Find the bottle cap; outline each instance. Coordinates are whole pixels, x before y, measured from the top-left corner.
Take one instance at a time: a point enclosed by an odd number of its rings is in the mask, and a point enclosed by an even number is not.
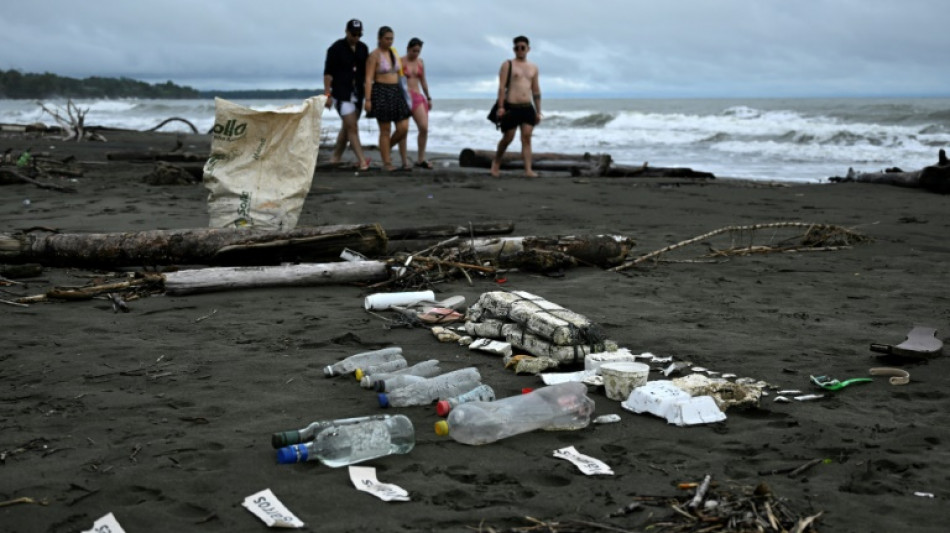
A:
[[[330,377],[334,376],[334,371],[332,367],[333,366],[326,366],[323,370],[325,377]]]
[[[373,385],[374,390],[378,392],[383,392],[386,390],[385,385],[385,380],[377,380]]]
[[[305,462],[308,457],[308,452],[305,445],[297,444],[281,448],[277,452],[277,460],[278,464],[291,464],[299,462]]]
[[[361,368],[357,368],[354,373],[357,381],[361,381],[366,374],[365,374]]]
[[[521,394],[527,394],[533,392],[534,389],[530,387],[525,387],[521,389]]]
[[[450,403],[446,400],[439,400],[436,405],[436,411],[438,415],[443,417],[447,416],[451,409]]]
[[[435,423],[435,432],[437,435],[444,436],[449,434],[449,428],[448,424],[446,420],[440,420]]]
[[[370,377],[371,376],[365,376],[360,380],[360,384],[362,388],[373,388],[373,383]]]
[[[377,396],[380,407],[389,407],[389,402],[386,394],[385,393],[381,393],[377,395]]]
[[[272,446],[277,449],[299,443],[301,440],[300,435],[298,430],[281,432],[272,434]]]

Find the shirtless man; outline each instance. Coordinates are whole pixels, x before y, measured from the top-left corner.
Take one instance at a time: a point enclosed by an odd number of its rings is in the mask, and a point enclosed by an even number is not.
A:
[[[515,56],[514,60],[504,62],[499,72],[498,107],[497,114],[503,135],[498,144],[490,172],[493,177],[499,177],[502,158],[509,145],[513,141],[516,129],[520,129],[522,152],[526,177],[537,177],[532,168],[532,150],[531,141],[533,129],[542,119],[541,108],[541,96],[539,84],[539,68],[525,59],[530,49],[528,37],[520,36],[513,39]],[[509,64],[511,69],[510,82],[506,90],[506,84],[509,73]]]

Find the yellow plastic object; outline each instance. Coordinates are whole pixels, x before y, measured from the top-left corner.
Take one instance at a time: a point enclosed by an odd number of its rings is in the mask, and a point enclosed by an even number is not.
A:
[[[362,379],[365,375],[362,370],[363,369],[357,368],[355,371],[355,377],[357,381],[361,381]]]
[[[440,436],[445,436],[449,434],[449,428],[448,423],[444,420],[440,420],[435,423],[435,433]]]

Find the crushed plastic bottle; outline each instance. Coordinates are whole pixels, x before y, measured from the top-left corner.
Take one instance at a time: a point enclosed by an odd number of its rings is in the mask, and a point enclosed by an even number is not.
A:
[[[496,396],[494,389],[487,384],[483,384],[465,393],[449,398],[439,400],[436,405],[436,411],[438,415],[443,417],[447,416],[452,409],[463,403],[474,401],[494,401]]]
[[[279,464],[289,464],[317,460],[330,467],[340,467],[394,454],[405,454],[412,450],[415,444],[414,428],[409,418],[403,415],[381,415],[335,421],[330,421],[316,433],[313,440],[277,449],[277,460]]]
[[[401,347],[390,347],[384,349],[360,353],[349,356],[335,363],[324,368],[324,373],[326,377],[331,377],[350,373],[361,367],[367,367],[372,365],[403,358]]]
[[[376,381],[374,385],[374,390],[377,392],[392,392],[409,385],[426,381],[429,377],[406,374],[401,374]]]
[[[595,402],[587,396],[587,386],[579,382],[567,382],[536,389],[529,393],[489,402],[475,401],[461,404],[451,410],[447,418],[435,423],[436,434],[450,436],[456,441],[471,445],[480,445],[539,429],[548,430],[577,430],[589,425]]]
[[[439,366],[439,361],[435,359],[430,359],[405,368],[400,369],[389,372],[375,372],[367,374],[357,369],[357,375],[360,379],[361,387],[368,389],[374,389],[377,381],[390,377],[403,374],[408,374],[425,377],[432,377],[442,372]]]
[[[381,407],[399,407],[429,404],[441,398],[451,397],[468,391],[478,386],[481,380],[481,376],[475,367],[467,367],[425,379],[423,382],[414,383],[387,393],[378,393],[378,399]]]

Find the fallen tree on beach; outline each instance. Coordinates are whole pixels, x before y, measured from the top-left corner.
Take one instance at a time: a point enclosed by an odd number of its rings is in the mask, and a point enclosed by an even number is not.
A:
[[[712,173],[695,171],[689,168],[679,167],[652,167],[645,163],[639,166],[615,165],[610,154],[590,154],[536,153],[532,155],[533,170],[541,170],[567,172],[572,176],[595,177],[661,177],[715,179]],[[494,157],[494,151],[465,148],[460,152],[459,163],[460,167],[490,168]],[[506,153],[502,159],[500,169],[505,170],[520,170],[525,168],[519,153]]]
[[[916,171],[905,172],[898,168],[889,169],[882,172],[866,173],[858,173],[850,168],[846,177],[832,177],[828,180],[834,183],[856,182],[863,183],[885,184],[910,188],[920,188],[940,194],[950,194],[950,163],[944,150],[940,149],[938,153],[938,162],[934,165],[928,166]]]

